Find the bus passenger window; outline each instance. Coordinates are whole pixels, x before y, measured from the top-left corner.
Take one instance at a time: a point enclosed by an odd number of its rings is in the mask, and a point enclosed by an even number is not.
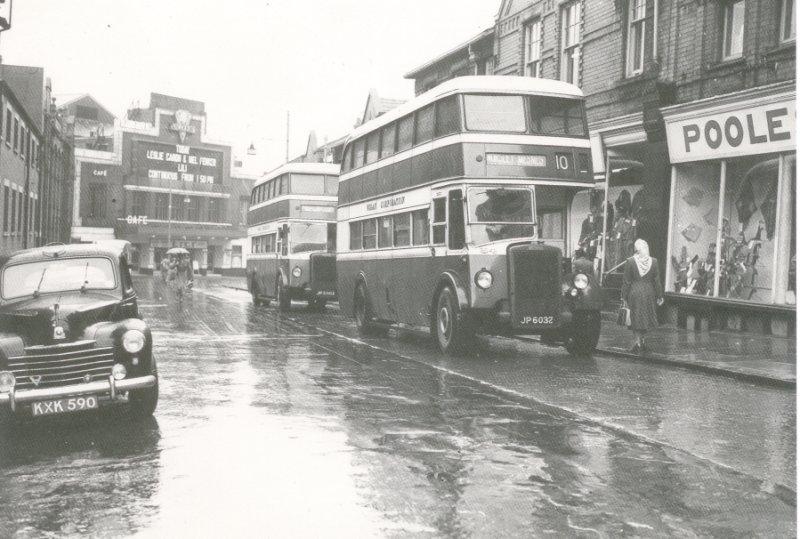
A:
[[[409,212],[393,216],[394,236],[394,247],[401,247],[410,245],[410,216]]]
[[[330,176],[326,175],[324,180],[325,188],[325,194],[327,195],[336,196],[338,192],[338,176]]]
[[[392,217],[388,216],[379,218],[378,245],[379,248],[387,248],[392,247]]]
[[[352,168],[351,157],[351,145],[348,145],[345,149],[343,155],[341,169],[342,167],[342,172],[348,172]]]
[[[285,194],[289,194],[289,174],[285,174],[281,176],[281,178],[282,192]]]
[[[410,149],[413,144],[413,115],[409,115],[398,122],[398,132],[397,136],[398,140],[397,145],[397,151],[400,152]]]
[[[349,226],[349,231],[350,235],[349,242],[349,250],[360,250],[362,247],[362,222],[358,222],[351,222]]]
[[[427,245],[429,242],[429,225],[428,210],[424,209],[412,212],[413,244],[414,245]]]
[[[436,136],[438,137],[460,132],[461,128],[460,111],[458,96],[454,95],[441,100],[436,103]]]
[[[570,135],[582,137],[586,137],[586,128],[582,103],[579,99],[538,96],[529,97],[533,133],[548,135]]]
[[[396,130],[396,125],[393,123],[384,127],[382,131],[382,136],[380,158],[382,159],[393,155],[395,151]]]
[[[363,166],[364,162],[365,150],[365,139],[362,138],[355,142],[354,153],[354,164],[353,168],[357,168]]]
[[[512,95],[464,95],[465,109],[466,130],[477,131],[522,133],[526,132],[526,123],[523,97]]]
[[[438,198],[433,200],[433,244],[437,245],[446,243],[446,198]]]
[[[363,222],[362,231],[362,243],[363,249],[374,249],[376,246],[376,219],[370,219]]]
[[[414,141],[415,146],[416,145],[433,139],[434,132],[434,105],[430,105],[416,112],[416,133]]]
[[[449,233],[448,243],[450,249],[460,249],[464,247],[465,239],[464,209],[463,194],[461,190],[452,190],[448,193],[449,215],[448,227]]]
[[[376,131],[370,134],[367,138],[366,163],[369,164],[376,162],[378,159],[380,136],[380,131]]]

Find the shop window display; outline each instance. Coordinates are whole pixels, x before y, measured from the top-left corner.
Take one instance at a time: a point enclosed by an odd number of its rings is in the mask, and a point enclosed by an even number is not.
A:
[[[706,162],[677,166],[673,208],[670,280],[667,284],[668,290],[682,294],[699,295],[741,301],[768,303],[773,302],[773,292],[779,183],[779,156],[746,157],[719,162]],[[719,192],[724,184],[724,193]]]

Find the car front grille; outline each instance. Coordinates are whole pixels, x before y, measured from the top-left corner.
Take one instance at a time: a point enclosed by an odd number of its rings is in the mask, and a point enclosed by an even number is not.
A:
[[[26,348],[24,356],[12,357],[8,359],[8,368],[15,376],[17,390],[55,387],[107,379],[111,373],[114,362],[113,347],[95,347],[95,341],[79,341],[75,342],[46,346],[31,346]]]

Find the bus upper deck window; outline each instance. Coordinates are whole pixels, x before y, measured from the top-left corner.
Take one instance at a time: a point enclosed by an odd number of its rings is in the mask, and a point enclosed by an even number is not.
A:
[[[382,129],[382,135],[380,157],[382,159],[393,155],[395,150],[396,130],[396,123],[392,123]]]
[[[375,163],[378,159],[379,153],[380,131],[376,130],[367,137],[366,162],[368,164]]]
[[[414,145],[419,144],[433,139],[434,133],[434,105],[430,105],[417,111],[416,116],[416,132],[414,140]]]
[[[530,113],[532,120],[532,128],[534,133],[548,135],[561,135],[586,136],[586,128],[582,103],[579,99],[540,96],[531,96],[530,101]]]
[[[515,95],[464,95],[466,128],[472,131],[506,132],[521,133],[526,132],[526,123],[523,97]]]
[[[458,96],[454,95],[443,99],[436,103],[436,136],[439,137],[459,132],[461,129],[460,110]]]
[[[361,138],[355,142],[354,149],[354,159],[353,168],[358,168],[364,165],[365,150],[365,139]]]
[[[412,147],[413,143],[414,119],[412,114],[399,121],[398,125],[397,144],[397,151],[399,152],[407,150]]]

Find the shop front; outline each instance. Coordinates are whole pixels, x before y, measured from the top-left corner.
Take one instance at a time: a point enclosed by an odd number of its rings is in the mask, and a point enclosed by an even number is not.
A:
[[[795,212],[796,180],[795,89],[793,84],[779,84],[662,109],[667,131],[671,170],[668,238],[667,243],[669,262],[666,267],[665,286],[670,315],[679,326],[694,329],[725,329],[760,332],[785,336],[793,335],[796,309],[795,270]]]

